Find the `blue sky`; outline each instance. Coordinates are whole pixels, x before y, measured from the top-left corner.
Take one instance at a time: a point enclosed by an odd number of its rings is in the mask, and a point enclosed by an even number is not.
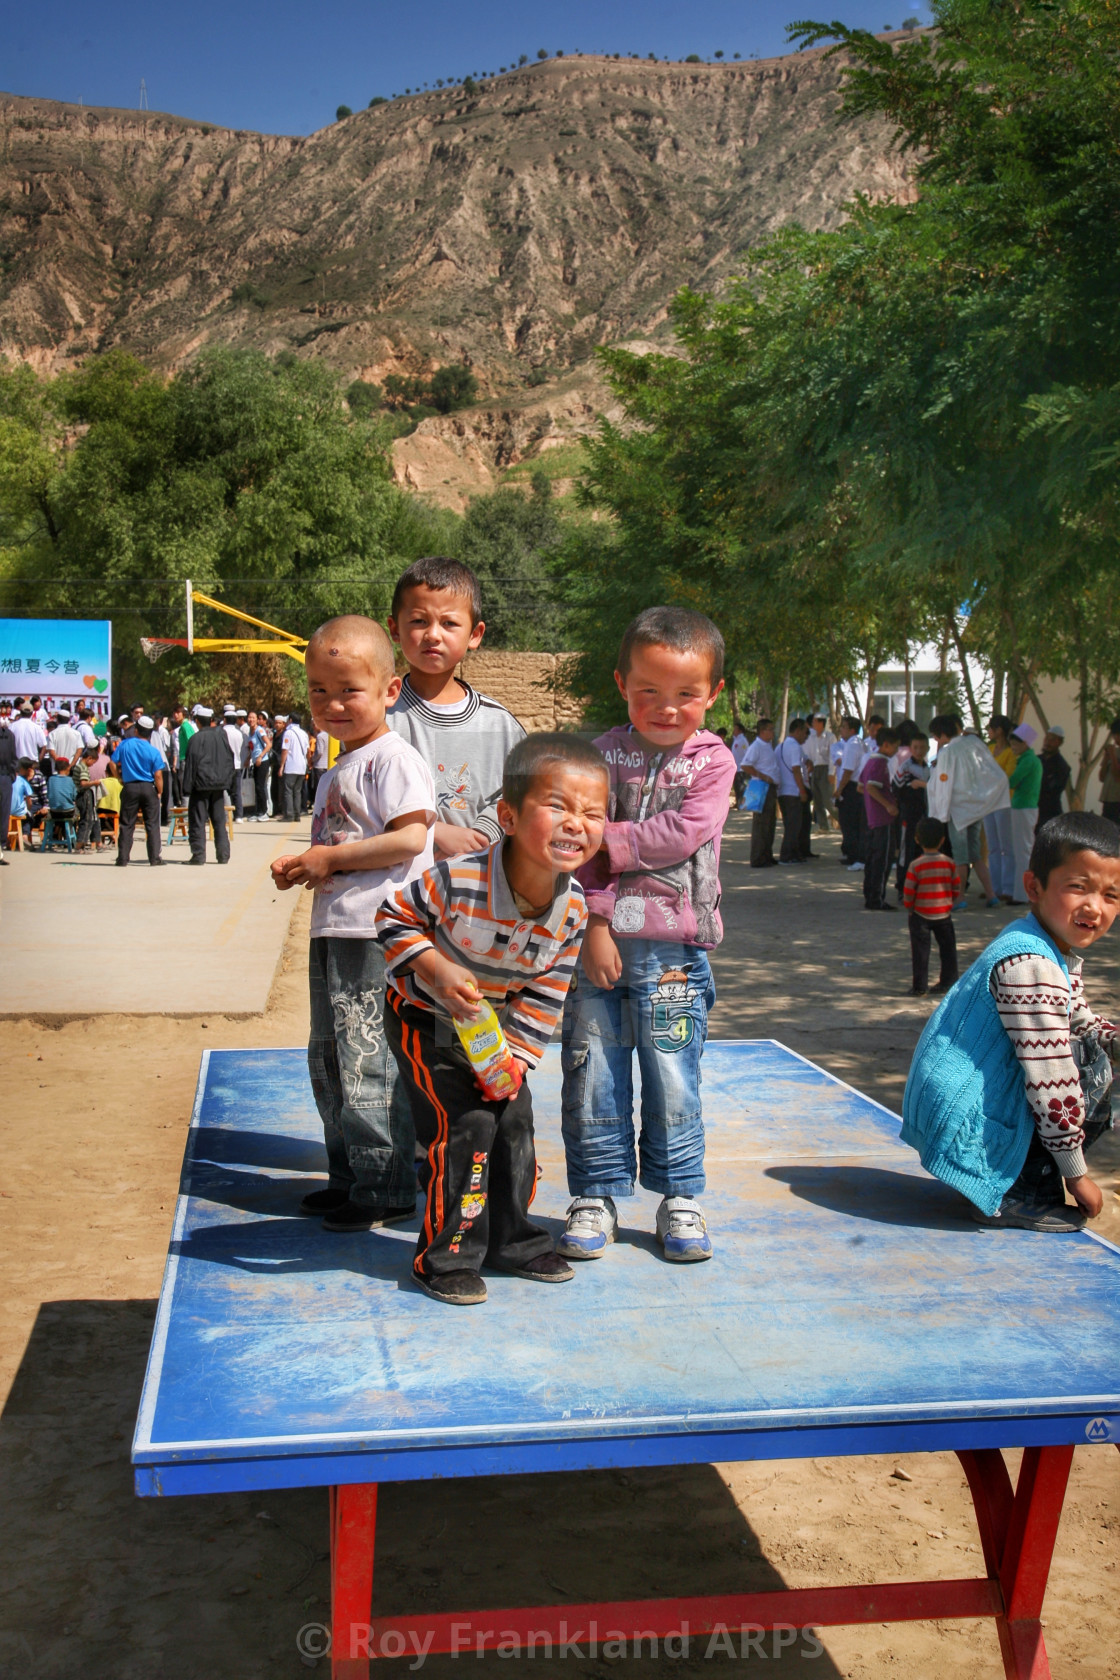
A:
[[[136,107],[143,77],[151,108],[237,128],[304,134],[331,122],[338,103],[364,107],[373,95],[403,94],[405,88],[499,69],[538,49],[683,57],[692,52],[771,56],[785,50],[785,24],[798,16],[836,18],[868,28],[898,27],[906,16],[929,17],[926,5],[900,5],[891,0],[701,0],[684,7],[676,0],[568,0],[567,4],[516,5],[506,0],[411,0],[209,0],[172,5],[163,0],[29,0],[7,2],[0,90],[98,105]]]

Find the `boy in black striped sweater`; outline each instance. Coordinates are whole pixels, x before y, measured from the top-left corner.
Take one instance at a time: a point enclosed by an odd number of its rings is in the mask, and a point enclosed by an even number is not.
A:
[[[537,1064],[562,1013],[587,919],[586,903],[574,872],[596,854],[602,842],[608,791],[607,768],[599,751],[573,736],[539,733],[520,742],[507,758],[497,816],[503,836],[488,849],[440,861],[381,906],[376,929],[387,960],[386,1035],[409,1095],[418,1140],[425,1153],[420,1175],[426,1207],[414,1262],[414,1276],[427,1293],[450,1304],[474,1305],[487,1299],[482,1264],[534,1281],[555,1282],[571,1279],[573,1269],[553,1251],[550,1236],[527,1216],[536,1181],[532,1107],[525,1075]],[[523,1081],[513,1097],[494,1101],[481,1092],[453,1024],[474,1018],[481,1001],[493,1006]]]

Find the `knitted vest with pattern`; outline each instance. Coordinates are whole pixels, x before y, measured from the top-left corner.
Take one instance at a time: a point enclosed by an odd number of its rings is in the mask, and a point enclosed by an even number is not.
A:
[[[1009,957],[1031,953],[1055,961],[1068,979],[1068,968],[1058,946],[1032,914],[1006,927],[951,990],[924,1029],[916,1049],[904,1093],[902,1139],[917,1150],[925,1170],[956,1189],[988,1215],[997,1213],[1004,1195],[1023,1167],[1034,1126],[1026,1097],[1024,1077],[1009,1036],[1001,1022],[988,984],[994,967]]]

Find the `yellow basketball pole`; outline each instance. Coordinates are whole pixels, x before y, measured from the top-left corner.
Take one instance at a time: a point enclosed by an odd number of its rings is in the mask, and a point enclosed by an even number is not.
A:
[[[193,588],[187,579],[188,623],[188,650],[217,653],[284,653],[303,665],[307,641],[266,622],[231,607]],[[225,615],[269,632],[280,640],[195,637],[193,631],[193,607],[195,603],[207,606]]]

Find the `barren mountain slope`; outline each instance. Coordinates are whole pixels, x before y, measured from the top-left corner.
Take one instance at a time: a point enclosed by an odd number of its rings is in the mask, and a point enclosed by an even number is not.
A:
[[[234,132],[155,113],[81,108],[12,96],[0,101],[0,351],[55,368],[92,351],[122,344],[157,364],[173,368],[210,343],[246,344],[324,358],[348,374],[375,378],[462,358],[474,365],[484,395],[506,397],[584,362],[596,344],[655,333],[678,286],[717,284],[747,246],[791,219],[812,227],[834,226],[851,194],[910,197],[904,165],[876,122],[838,123],[838,63],[810,53],[749,65],[697,66],[589,58],[555,60],[488,81],[474,97],[452,89],[393,101],[302,139]]]

